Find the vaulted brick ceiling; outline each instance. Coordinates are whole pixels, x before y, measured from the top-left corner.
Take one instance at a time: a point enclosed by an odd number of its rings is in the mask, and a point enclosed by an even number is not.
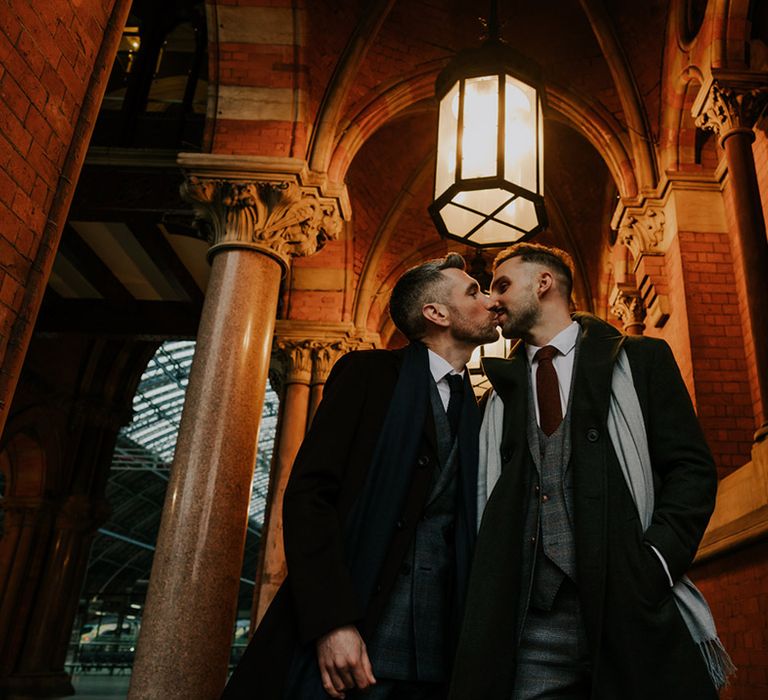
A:
[[[521,1],[499,3],[505,41],[540,64],[552,92],[568,93],[613,122],[618,131],[631,131],[612,72],[622,62],[642,99],[641,119],[646,123],[645,141],[655,140],[659,122],[662,54],[664,45],[667,2],[622,3],[563,0],[552,3]],[[352,203],[356,277],[381,229],[396,215],[395,230],[378,261],[377,282],[386,287],[386,281],[406,264],[441,251],[440,241],[426,211],[431,198],[436,125],[435,101],[430,96],[416,102],[375,131],[356,154],[345,176]],[[611,235],[609,223],[619,190],[603,158],[574,123],[559,110],[550,108],[546,114],[545,135],[546,150],[545,169],[547,205],[552,225],[538,240],[564,247],[574,255],[583,281],[575,290],[580,307],[600,312],[605,296],[603,273]],[[345,101],[337,137],[376,96],[425,73],[430,81],[456,51],[479,44],[482,27],[478,16],[487,11],[486,5],[462,0],[424,2],[399,0],[394,2],[379,31],[370,42]],[[358,3],[320,2],[308,5],[308,56],[312,77],[309,88],[309,111],[318,111],[331,79],[332,70],[343,62],[344,37],[351,36],[367,7]],[[598,27],[604,45],[609,37],[613,44],[601,47],[590,20]],[[379,322],[375,314],[367,320],[374,326]]]

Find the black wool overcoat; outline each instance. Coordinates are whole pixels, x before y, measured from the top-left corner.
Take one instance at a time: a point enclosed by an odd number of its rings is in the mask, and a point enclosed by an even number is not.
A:
[[[412,426],[422,434],[412,463],[400,465],[410,472],[410,484],[383,562],[370,562],[379,571],[373,597],[364,605],[360,600],[346,560],[344,524],[365,485],[366,475],[390,405],[406,349],[393,351],[377,350],[352,352],[342,357],[333,368],[324,387],[323,398],[294,463],[284,499],[283,528],[288,575],[251,640],[224,693],[223,700],[279,700],[297,645],[313,645],[318,637],[340,626],[356,623],[364,638],[375,628],[414,535],[415,528],[428,499],[438,461],[436,434],[430,410],[422,426]],[[462,516],[476,528],[476,462],[471,469],[460,468],[457,507],[466,511]],[[463,410],[478,413],[471,393]],[[465,579],[471,551],[456,557],[465,563]]]
[[[717,698],[701,657],[676,606],[664,571],[648,544],[655,546],[665,559],[675,580],[689,569],[715,504],[716,470],[678,368],[668,346],[662,340],[625,336],[594,316],[576,314],[582,332],[573,385],[571,424],[574,518],[578,584],[593,673],[592,700],[704,700]],[[520,575],[524,543],[522,533],[536,472],[527,441],[528,379],[529,366],[522,342],[509,359],[485,362],[486,373],[504,403],[504,422],[501,448],[502,474],[486,507],[476,545],[463,626],[454,667],[450,700],[509,700],[514,684],[517,618],[523,582]],[[655,487],[655,508],[650,528],[643,534],[639,517],[608,435],[607,424],[613,365],[621,348],[626,351],[647,430]]]

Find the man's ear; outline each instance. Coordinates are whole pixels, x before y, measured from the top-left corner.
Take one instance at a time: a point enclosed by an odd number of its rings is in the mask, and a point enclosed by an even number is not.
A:
[[[422,309],[423,316],[429,321],[439,326],[447,327],[450,323],[447,313],[447,309],[445,305],[437,302],[431,302],[423,306]]]
[[[538,295],[541,296],[549,290],[553,288],[554,280],[552,273],[547,270],[542,270],[539,274],[537,287],[536,287]]]

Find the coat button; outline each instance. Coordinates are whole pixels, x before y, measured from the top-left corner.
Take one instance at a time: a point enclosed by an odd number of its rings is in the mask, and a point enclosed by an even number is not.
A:
[[[586,436],[587,440],[591,442],[597,442],[600,435],[598,430],[594,428],[587,429]]]
[[[547,494],[543,494],[545,495],[542,495],[542,502],[546,503],[549,499],[549,497]]]
[[[536,538],[535,536],[531,536],[530,538],[530,542],[533,546],[536,542]]]
[[[397,529],[402,531],[405,527],[407,522],[405,518],[401,518],[403,519],[398,520],[396,524]]]
[[[417,463],[418,467],[425,467],[430,463],[430,459],[428,455],[423,455],[418,458]]]

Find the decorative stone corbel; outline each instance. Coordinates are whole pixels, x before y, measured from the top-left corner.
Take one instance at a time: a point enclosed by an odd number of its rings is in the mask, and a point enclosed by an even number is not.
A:
[[[645,325],[646,312],[640,292],[632,284],[622,283],[617,283],[610,296],[609,301],[611,312],[622,322],[625,332],[629,335],[642,335]]]
[[[663,242],[664,234],[665,215],[662,207],[649,206],[642,209],[628,209],[619,227],[618,236],[618,241],[627,246],[636,260],[644,253],[659,253],[659,245]]]

